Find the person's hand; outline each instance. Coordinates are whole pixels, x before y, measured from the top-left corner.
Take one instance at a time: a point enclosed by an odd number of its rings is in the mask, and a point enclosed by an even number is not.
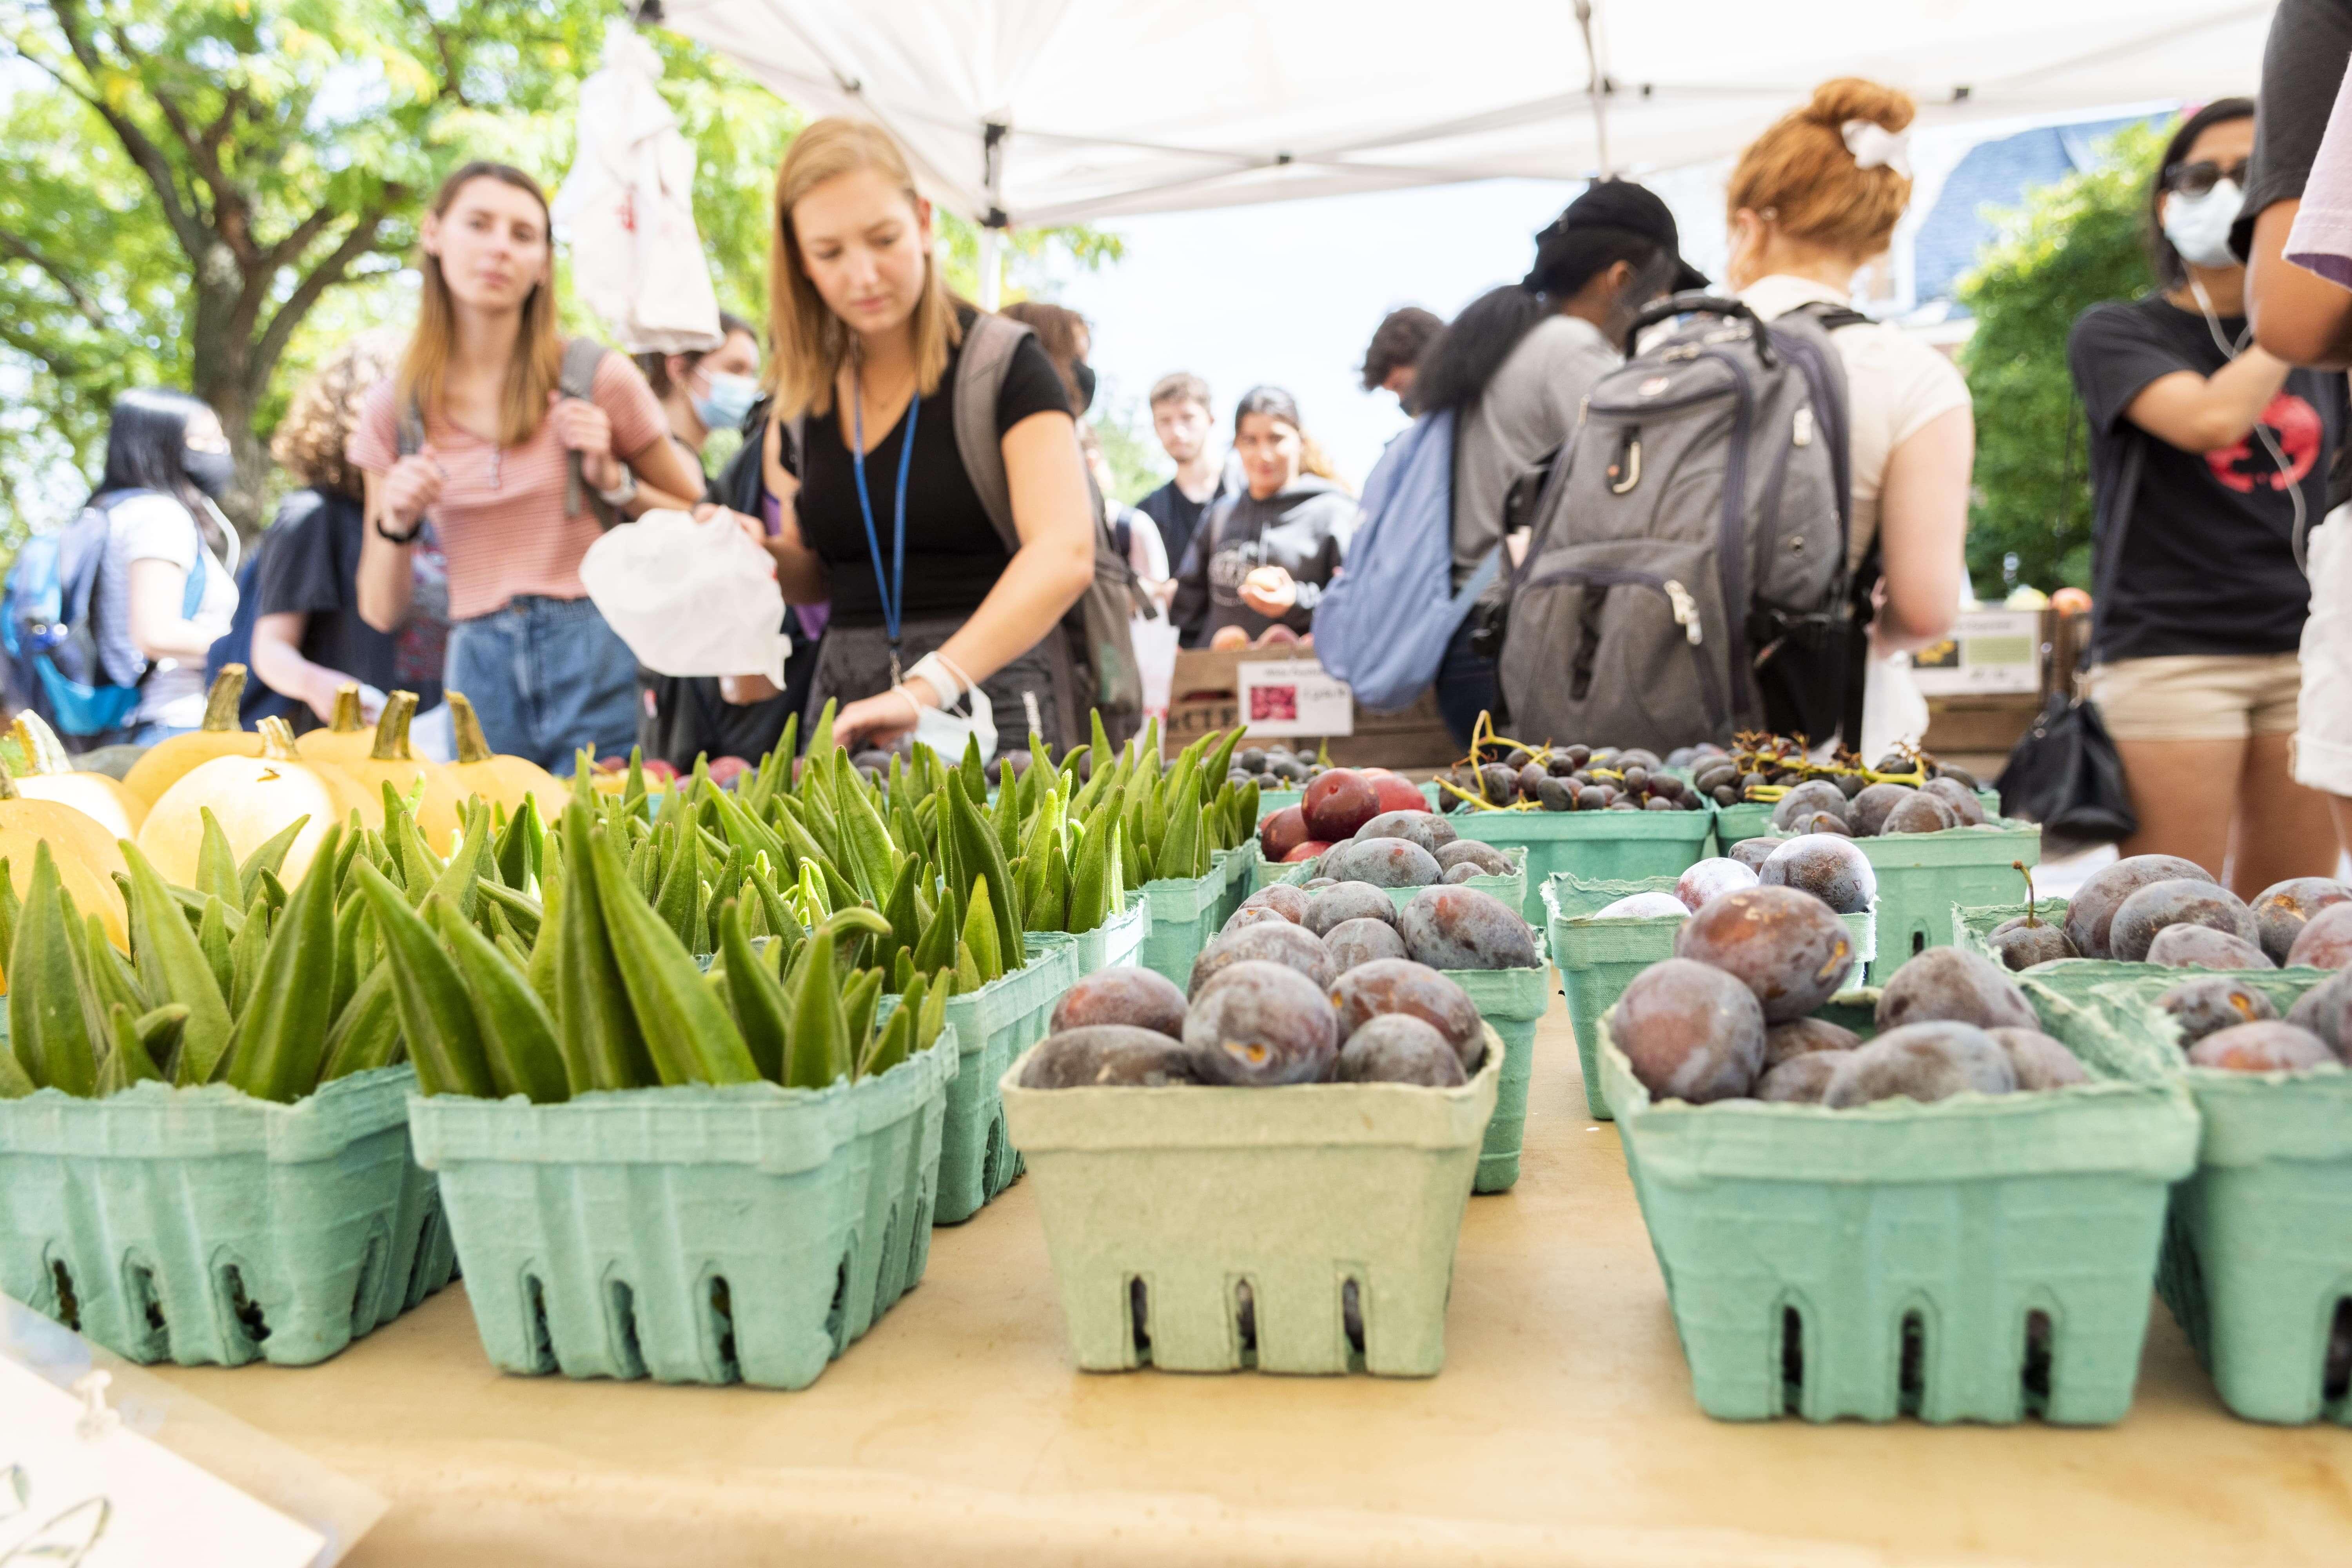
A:
[[[428,442],[416,453],[400,458],[385,477],[383,491],[386,504],[402,531],[415,527],[441,495],[445,476],[437,456]]]
[[[600,491],[616,490],[624,481],[623,466],[613,453],[611,422],[602,407],[585,399],[564,397],[555,403],[551,416],[559,442],[567,449],[582,455],[583,474],[588,483]]]
[[[781,694],[781,689],[764,674],[719,677],[721,700],[733,705],[746,705],[770,700]]]
[[[887,747],[900,735],[913,730],[919,721],[918,707],[938,707],[940,699],[925,679],[916,676],[892,690],[849,703],[836,713],[834,734],[836,743],[855,752],[859,739],[866,737],[875,747]]]
[[[1294,607],[1297,598],[1297,584],[1286,571],[1280,566],[1265,565],[1252,570],[1243,580],[1238,592],[1244,605],[1264,616],[1281,617]]]

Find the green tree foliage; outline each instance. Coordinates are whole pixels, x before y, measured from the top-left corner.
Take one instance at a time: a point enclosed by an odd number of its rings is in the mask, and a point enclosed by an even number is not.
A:
[[[415,289],[404,278],[424,203],[447,171],[476,156],[519,163],[552,186],[571,165],[578,83],[597,65],[607,25],[625,15],[620,0],[0,0],[0,543],[79,498],[30,489],[31,477],[94,469],[113,396],[138,384],[186,385],[217,409],[236,447],[240,477],[228,510],[248,526],[259,520],[268,479],[264,439],[300,375],[351,332],[409,319]],[[696,212],[721,303],[756,321],[762,317],[772,174],[801,118],[746,76],[698,47],[658,29],[646,33],[665,63],[664,89],[698,153]],[[1087,266],[1117,257],[1116,238],[1072,229],[1018,237],[1015,261],[1059,246]],[[947,224],[950,265],[970,289],[978,240],[968,224]]]
[[[1959,298],[1975,315],[1976,328],[1961,356],[1977,414],[1978,448],[1967,555],[1971,579],[1988,603],[2002,596],[2005,557],[2017,555],[2017,581],[2045,588],[2089,583],[2091,507],[2084,419],[2065,361],[2068,331],[2081,312],[2097,301],[2133,299],[2154,286],[2141,239],[2146,194],[2170,126],[2136,126],[2113,137],[2097,165],[2032,192],[2021,209],[2005,215],[2001,234],[1960,287]]]
[[[1139,418],[1135,401],[1101,397],[1090,414],[1090,423],[1114,476],[1113,494],[1115,499],[1132,505],[1167,481],[1173,469],[1150,431],[1148,415]]]

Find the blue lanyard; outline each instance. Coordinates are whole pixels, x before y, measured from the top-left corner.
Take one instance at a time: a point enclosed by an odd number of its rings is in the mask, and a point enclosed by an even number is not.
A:
[[[862,410],[862,375],[854,376],[853,425],[853,463],[861,513],[869,546],[895,673],[899,639],[904,585],[904,552],[908,484],[919,411],[919,393],[911,395],[905,423],[894,506],[894,538],[890,574],[887,579],[883,574],[878,538],[866,476]]]

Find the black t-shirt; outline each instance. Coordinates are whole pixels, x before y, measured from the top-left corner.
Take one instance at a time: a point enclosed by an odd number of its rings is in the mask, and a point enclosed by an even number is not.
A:
[[[1141,500],[1135,508],[1152,519],[1160,531],[1172,574],[1177,572],[1185,557],[1185,552],[1208,508],[1226,491],[1221,477],[1220,483],[1206,500],[1196,502],[1188,498],[1173,479]]]
[[[383,690],[405,689],[415,691],[422,710],[442,700],[441,656],[446,641],[446,588],[436,608],[429,594],[419,592],[412,610],[412,625],[393,635],[371,627],[359,615],[355,582],[365,529],[362,502],[333,492],[307,489],[287,495],[265,537],[259,577],[257,615],[300,613],[307,617],[299,649],[307,659]],[[298,732],[316,727],[319,721],[307,705],[298,704],[292,717]]]
[[[2069,365],[2088,412],[2101,560],[2113,546],[2116,522],[2123,522],[2123,544],[2111,588],[2098,607],[2098,657],[2104,660],[2184,655],[2258,655],[2295,651],[2307,611],[2309,585],[2293,559],[2294,483],[2315,523],[2326,509],[2327,461],[2345,436],[2346,384],[2343,375],[2294,370],[2259,422],[2287,460],[2291,481],[2256,435],[2210,454],[2181,450],[2131,424],[2125,410],[2156,379],[2183,370],[2209,377],[2228,362],[2201,315],[2152,296],[2095,306],[2077,320],[2069,340]],[[2117,519],[2116,494],[2134,445],[2143,453],[2127,518]],[[2220,329],[2233,342],[2245,332],[2242,317],[2224,317]]]
[[[2301,198],[2352,53],[2352,0],[2282,0],[2273,16],[2264,51],[2254,143],[2244,199],[2231,235],[2231,246],[2242,260],[2250,255],[2253,221],[2271,205]]]
[[[982,603],[1011,560],[964,468],[955,437],[953,399],[961,347],[951,356],[936,392],[920,399],[906,510],[904,617],[969,614]],[[803,540],[825,564],[833,624],[871,626],[885,621],[859,501],[855,466],[842,429],[850,423],[847,409],[838,409],[806,420],[797,516]],[[1009,362],[994,417],[999,436],[1040,411],[1069,413],[1068,395],[1042,346],[1032,334],[1020,341]],[[891,554],[898,468],[908,425],[905,416],[866,456],[864,466],[877,541],[887,563]]]

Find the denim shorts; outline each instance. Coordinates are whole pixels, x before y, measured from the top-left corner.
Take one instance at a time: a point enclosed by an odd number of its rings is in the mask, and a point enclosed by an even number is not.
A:
[[[452,625],[444,686],[470,699],[492,750],[525,757],[562,776],[572,773],[575,751],[584,746],[598,757],[627,753],[636,736],[636,664],[633,655],[590,601],[518,595],[498,611]]]

